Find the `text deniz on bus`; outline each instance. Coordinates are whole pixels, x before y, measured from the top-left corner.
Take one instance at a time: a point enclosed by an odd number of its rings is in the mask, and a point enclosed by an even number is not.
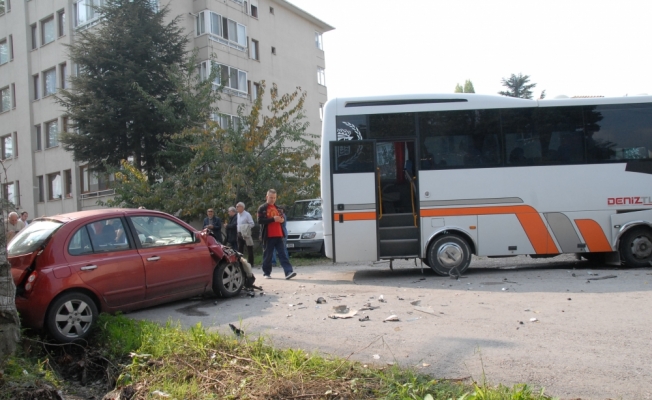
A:
[[[632,197],[622,197],[608,198],[608,205],[626,205],[630,204],[635,205],[652,205],[652,197],[634,196]]]

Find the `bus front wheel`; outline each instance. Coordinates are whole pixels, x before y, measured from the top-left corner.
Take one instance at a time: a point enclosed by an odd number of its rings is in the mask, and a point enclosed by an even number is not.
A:
[[[428,264],[436,274],[443,276],[454,276],[459,277],[468,269],[471,259],[471,252],[468,243],[462,237],[455,235],[445,235],[435,239],[435,241],[430,245],[428,253]]]
[[[621,240],[619,249],[620,251],[622,261],[624,261],[625,265],[632,268],[650,267],[650,261],[652,261],[652,231],[644,227],[637,227],[639,228],[634,228],[625,233]]]

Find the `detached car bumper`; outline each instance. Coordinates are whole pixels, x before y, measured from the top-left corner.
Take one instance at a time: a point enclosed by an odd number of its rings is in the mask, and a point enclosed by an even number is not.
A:
[[[308,253],[318,253],[321,251],[323,244],[323,239],[317,240],[287,240],[287,249],[289,253],[297,253],[301,252]]]

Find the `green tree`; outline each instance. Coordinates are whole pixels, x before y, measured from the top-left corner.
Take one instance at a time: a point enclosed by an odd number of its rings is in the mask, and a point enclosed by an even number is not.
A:
[[[58,97],[59,103],[65,107],[71,120],[71,132],[62,132],[60,140],[66,150],[72,151],[74,160],[89,163],[95,170],[102,170],[107,166],[119,167],[121,159],[131,158],[145,172],[151,181],[155,178],[154,172],[160,167],[165,170],[172,169],[186,153],[180,152],[169,152],[170,137],[184,129],[206,120],[213,110],[211,105],[218,99],[218,92],[212,89],[212,79],[200,80],[196,72],[197,66],[196,54],[186,52],[188,40],[178,25],[179,17],[166,24],[165,18],[169,11],[166,5],[159,12],[153,8],[150,0],[105,0],[105,6],[98,9],[102,16],[102,22],[99,26],[76,33],[76,42],[69,47],[71,60],[78,68],[79,73],[71,78],[71,89],[62,91]]]
[[[462,86],[458,83],[456,85],[454,93],[475,93],[475,91],[473,85],[471,81],[467,79],[464,84],[464,86]]]
[[[145,174],[124,160],[122,169],[116,176],[116,197],[107,203],[112,206],[144,207],[173,213],[186,220],[195,218],[210,207],[225,208],[242,200],[252,212],[257,205],[263,202],[266,191],[272,187],[279,192],[279,204],[289,204],[299,198],[315,197],[319,195],[319,166],[316,162],[319,157],[319,147],[316,143],[317,135],[307,133],[308,123],[304,121],[304,105],[306,93],[299,88],[292,93],[280,95],[275,84],[269,92],[269,106],[264,114],[262,101],[266,88],[264,80],[260,85],[260,95],[248,110],[242,105],[238,112],[240,123],[223,128],[211,120],[201,127],[190,128],[175,136],[172,144],[181,147],[186,147],[193,155],[190,162],[171,172],[161,172],[163,179],[156,182],[149,182]]]
[[[464,86],[464,93],[475,93],[475,91],[472,83],[471,80],[466,80]]]
[[[505,91],[500,91],[499,94],[504,96],[521,98],[528,99],[532,99],[532,93],[531,89],[536,88],[536,83],[529,84],[530,76],[528,75],[522,75],[522,72],[517,75],[513,74],[508,79],[502,78],[501,82],[503,86],[508,89]]]

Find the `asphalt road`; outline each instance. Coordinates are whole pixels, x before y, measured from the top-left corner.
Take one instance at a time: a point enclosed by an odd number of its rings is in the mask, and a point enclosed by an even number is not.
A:
[[[483,381],[483,369],[488,383],[508,385],[525,382],[545,389],[546,393],[564,399],[652,399],[652,314],[649,309],[652,302],[652,269],[621,269],[578,261],[571,255],[535,261],[521,256],[504,259],[475,258],[466,276],[458,280],[437,276],[426,267],[424,273],[411,261],[396,262],[391,272],[388,263],[362,264],[329,264],[297,268],[298,276],[290,281],[283,280],[281,268],[273,272],[271,281],[263,279],[260,268],[253,270],[265,293],[252,298],[244,295],[230,299],[194,299],[131,313],[130,317],[162,322],[178,320],[185,328],[200,323],[211,329],[230,335],[229,322],[241,327],[251,337],[265,336],[272,345],[284,348],[289,347],[346,357],[368,364],[386,365],[393,363],[413,367],[436,378],[470,378]],[[331,319],[332,307],[340,305],[358,312],[353,318]],[[400,321],[382,322],[391,315],[396,315]],[[327,304],[315,304],[319,297],[325,297]],[[367,302],[377,309],[361,310]],[[358,320],[368,316],[368,321]]]

